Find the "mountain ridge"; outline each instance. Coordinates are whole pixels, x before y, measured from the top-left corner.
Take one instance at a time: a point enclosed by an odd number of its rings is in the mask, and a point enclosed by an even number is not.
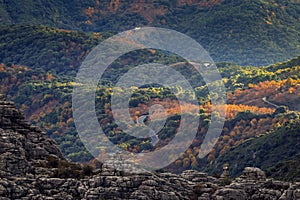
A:
[[[177,3],[171,3],[167,1],[147,1],[143,2],[137,1],[124,2],[118,1],[101,2],[97,1],[77,1],[71,2],[66,0],[62,1],[33,1],[27,0],[25,6],[14,1],[8,1],[2,0],[2,4],[0,4],[0,14],[3,24],[37,24],[67,29],[79,30],[87,32],[118,32],[144,26],[155,26],[173,29],[186,34],[199,42],[205,49],[209,51],[214,60],[218,62],[225,61],[236,62],[242,65],[253,65],[260,66],[290,59],[300,54],[299,49],[300,42],[299,23],[300,3],[296,1],[233,1],[229,0],[223,1],[185,1]],[[5,19],[11,13],[11,23]],[[203,6],[208,3],[211,6]],[[195,3],[191,5],[187,2]]]

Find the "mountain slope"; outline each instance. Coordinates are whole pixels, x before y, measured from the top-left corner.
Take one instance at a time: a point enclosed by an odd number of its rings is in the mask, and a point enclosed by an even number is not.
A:
[[[21,4],[16,1],[11,1],[3,0],[0,4],[0,18],[3,24],[17,23],[26,24],[42,24],[61,28],[88,31],[111,31],[118,32],[140,26],[157,26],[174,29],[181,32],[185,33],[200,42],[211,54],[215,61],[227,61],[236,62],[242,65],[255,65],[257,66],[269,64],[289,59],[300,54],[300,35],[299,31],[300,5],[299,1],[286,0],[280,1],[259,1],[261,0],[250,1],[238,0],[240,1],[226,0],[220,1],[208,0],[183,1],[171,2],[162,0],[158,1],[144,1],[132,0],[127,2],[121,1],[100,1],[96,0],[82,1],[76,0],[71,2],[67,0],[53,1],[37,1],[27,0]]]
[[[290,181],[294,180],[295,181],[299,181],[300,179],[300,172],[299,168],[300,160],[300,154],[297,154],[296,156],[289,160],[287,160],[281,161],[274,166],[271,167],[266,170],[268,171],[266,171],[269,176],[273,178],[282,180],[286,181]]]
[[[92,158],[85,149],[78,136],[74,124],[72,115],[71,102],[72,88],[74,84],[72,76],[65,76],[45,71],[41,68],[37,71],[23,66],[11,65],[13,66],[0,65],[0,82],[1,80],[0,92],[4,94],[10,99],[14,100],[17,106],[23,109],[28,119],[37,124],[47,131],[48,136],[55,138],[65,156],[74,161],[87,161]],[[227,105],[228,117],[224,129],[219,141],[213,151],[209,155],[209,161],[211,161],[227,151],[233,146],[239,144],[248,139],[267,132],[271,130],[279,124],[283,124],[290,119],[286,117],[278,117],[272,114],[275,108],[265,108],[262,103],[262,107],[233,104]],[[173,166],[172,170],[181,170],[192,167],[191,162],[194,169],[203,161],[197,161],[197,150],[202,141],[200,136],[194,140],[193,144],[181,158],[179,158],[177,164]],[[259,80],[269,79],[265,75],[268,71],[261,68],[247,68],[247,70],[241,67],[242,70],[237,72],[242,79],[235,80],[237,77],[228,75],[229,71],[237,69],[226,69],[226,79],[228,79],[233,83],[239,84],[251,78],[249,74],[255,76]],[[105,110],[105,104],[109,98],[111,93],[111,86],[100,88],[97,100],[97,108],[101,117],[99,120],[110,122],[114,119],[109,112]],[[166,128],[161,134],[162,139],[169,139],[172,134],[172,130],[178,125],[178,108],[174,107],[177,103],[173,101],[170,111],[176,115],[168,121]],[[135,104],[140,104],[147,107],[148,102],[144,99],[149,97],[162,98],[166,97],[160,93],[154,93],[149,90],[142,90],[143,93],[135,95]],[[201,119],[201,134],[206,132],[209,121],[209,107],[205,106],[201,106],[201,112],[206,112],[199,116]],[[113,123],[107,124],[106,130],[111,131],[111,139],[117,143],[123,137]],[[121,143],[133,151],[138,146],[139,141],[132,139],[127,139]],[[252,93],[245,89],[243,93],[235,91],[235,87],[231,86],[234,92],[243,94],[246,99],[252,99],[248,96],[254,97]],[[162,105],[166,106],[170,106],[167,99]],[[299,99],[299,94],[289,94],[294,96]],[[143,148],[149,148],[149,144],[146,143]],[[280,75],[285,76],[284,73],[291,73],[283,71]],[[196,105],[188,105],[185,106],[192,108]],[[202,99],[201,102],[206,102],[208,99]],[[274,90],[274,92],[281,92],[281,90]],[[284,97],[282,101],[288,101]]]
[[[91,158],[78,138],[72,117],[71,99],[74,77],[81,62],[91,49],[110,34],[100,34],[84,33],[40,26],[33,26],[15,25],[13,26],[5,26],[0,29],[1,33],[0,39],[1,61],[7,64],[0,65],[0,92],[4,94],[10,99],[15,101],[17,106],[23,109],[28,119],[44,128],[49,136],[55,138],[64,154],[74,161],[87,161]],[[244,67],[220,63],[219,68],[226,86],[233,94],[228,96],[230,105],[229,120],[236,117],[236,113],[251,110],[256,114],[271,114],[273,107],[266,109],[266,105],[262,100],[265,94],[268,80],[271,84],[267,89],[273,94],[267,99],[273,103],[273,95],[279,97],[275,103],[282,105],[289,105],[292,110],[297,109],[299,96],[297,88],[299,89],[299,67],[297,68],[299,57],[289,61],[266,67]],[[228,123],[224,141],[220,142],[216,152],[212,153],[212,157],[217,157],[221,151],[225,152],[231,146],[257,134],[261,134],[266,130],[271,130],[274,124],[281,121],[270,116],[253,117],[257,119],[263,118],[257,123],[249,119],[234,124]],[[155,61],[169,64],[180,60],[177,58],[164,56],[144,51],[139,54],[135,53],[132,57],[128,54],[113,67],[112,76],[119,76],[134,64],[139,65],[141,60],[145,62]],[[200,103],[204,104],[208,100],[206,88],[197,82],[197,95],[201,96]],[[135,103],[145,103],[145,99],[152,95],[162,97],[162,94],[154,94],[150,91],[143,95],[136,95]],[[103,88],[99,102],[103,109],[105,102],[100,102],[110,96],[111,89],[110,86]],[[194,81],[193,74],[186,66],[178,66],[178,70],[188,76],[188,80]],[[197,147],[191,157],[188,152],[185,157],[189,158],[188,168],[191,162],[195,160]],[[272,87],[283,78],[283,86],[278,89]],[[293,77],[292,84],[285,84],[286,77]],[[137,141],[132,140],[125,144],[132,148]],[[16,60],[26,66],[13,65]],[[253,100],[255,96],[259,97],[251,105],[248,101]],[[253,123],[264,127],[257,130],[257,126],[252,126]],[[107,113],[103,112],[102,118],[108,117]],[[236,135],[228,140],[230,134]],[[181,160],[180,168],[185,165]],[[289,89],[296,92],[289,94]],[[170,132],[163,133],[168,137]],[[247,104],[255,107],[246,107]],[[200,144],[198,139],[195,145]],[[209,118],[205,115],[204,119]]]
[[[245,166],[258,167],[269,171],[269,174],[278,179],[290,180],[295,180],[300,178],[299,174],[296,169],[291,169],[292,163],[299,161],[300,147],[300,126],[299,115],[292,113],[293,119],[289,122],[275,130],[267,134],[257,138],[252,139],[243,143],[232,149],[218,158],[207,168],[211,173],[218,172],[222,169],[223,164],[228,163],[230,167],[230,172],[232,176],[236,176],[242,173]],[[283,170],[286,166],[289,170]]]
[[[7,25],[1,27],[0,44],[0,62],[5,63],[0,65],[0,92],[4,94],[10,99],[15,101],[17,106],[24,110],[28,119],[38,124],[47,131],[48,136],[55,138],[64,154],[74,161],[85,161],[92,159],[80,141],[72,118],[71,99],[74,77],[81,62],[91,49],[99,42],[108,37],[109,33],[86,33],[36,25]],[[231,147],[239,144],[248,139],[272,130],[275,126],[284,124],[288,118],[278,118],[272,114],[274,108],[265,108],[268,106],[262,100],[264,94],[272,94],[266,100],[282,105],[289,105],[291,110],[298,108],[299,90],[299,65],[299,57],[290,61],[266,67],[247,67],[223,65],[219,67],[226,85],[233,94],[228,95],[232,105],[229,106],[229,117],[220,140],[215,149],[210,155],[210,161],[227,152]],[[99,119],[107,122],[107,133],[116,144],[121,145],[132,151],[139,151],[144,148],[149,150],[153,147],[145,140],[143,145],[138,145],[140,141],[127,137],[121,140],[123,136],[112,122],[113,116],[107,108],[112,89],[111,83],[99,89],[99,95],[96,100],[100,108],[98,113]],[[209,101],[206,88],[197,81],[196,86],[197,95],[201,104],[201,122],[203,126],[199,132],[199,136],[173,167],[174,170],[196,169],[201,162],[196,158],[202,140],[200,134],[205,133],[210,122],[209,115]],[[180,61],[177,57],[167,56],[149,51],[141,51],[140,53],[126,54],[112,69],[113,78],[119,76],[134,65],[138,65],[140,61],[149,62],[155,61],[169,64]],[[149,99],[168,97],[167,101],[175,97],[154,88],[147,90],[142,90],[134,95],[134,105],[141,105],[146,107]],[[166,128],[160,135],[165,145],[172,137],[172,133],[178,124],[178,112],[176,108],[172,111],[176,115],[168,121]],[[194,81],[195,74],[184,65],[175,67]],[[253,107],[245,106],[257,95],[259,97]],[[232,97],[241,97],[240,101],[232,101]],[[223,4],[218,4],[210,9],[214,9]],[[284,83],[282,87],[277,87],[278,83]],[[192,108],[196,105],[186,105]],[[24,66],[16,65],[21,62]],[[274,99],[276,95],[281,98]],[[291,81],[287,77],[292,77]]]
[[[39,1],[27,0],[22,1],[14,0],[0,0],[0,22],[3,24],[13,24],[17,23],[36,24],[41,24],[60,27],[69,27],[76,28],[72,26],[73,22],[72,18],[70,14],[67,9],[66,4],[67,2],[62,1],[48,0],[37,0]]]
[[[46,26],[22,25],[14,25],[10,26],[1,26],[0,31],[0,48],[1,52],[0,59],[0,63],[25,65],[33,69],[42,68],[48,71],[52,71],[56,73],[63,73],[72,74],[75,78],[75,73],[80,64],[89,51],[101,40],[101,35],[88,34],[54,28],[44,27]]]

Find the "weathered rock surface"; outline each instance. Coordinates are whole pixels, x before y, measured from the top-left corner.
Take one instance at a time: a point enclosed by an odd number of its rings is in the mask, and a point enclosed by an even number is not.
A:
[[[45,133],[42,132],[38,127],[32,126],[25,121],[23,115],[17,110],[12,102],[0,101],[0,175],[5,176],[10,176],[23,177],[27,174],[37,174],[40,169],[40,163],[45,160],[50,156],[56,157],[60,159],[64,159],[62,154],[54,141],[46,137]]]
[[[54,141],[46,137],[44,133],[36,127],[30,126],[24,119],[23,115],[14,107],[13,103],[0,101],[0,199],[64,199],[158,199],[162,200],[167,199],[188,199],[207,200],[211,199],[220,200],[239,199],[243,200],[252,199],[262,200],[266,199],[293,200],[300,199],[300,183],[290,183],[267,179],[263,171],[257,168],[245,168],[243,175],[231,181],[224,179],[219,179],[211,177],[204,173],[192,170],[188,170],[179,175],[168,173],[164,173],[142,172],[138,174],[134,173],[130,174],[117,171],[106,166],[102,166],[102,170],[93,175],[83,177],[84,173],[79,173],[82,168],[65,160]]]

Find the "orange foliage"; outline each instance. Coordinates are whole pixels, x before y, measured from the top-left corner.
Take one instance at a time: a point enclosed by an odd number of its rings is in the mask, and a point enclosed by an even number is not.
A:
[[[269,101],[273,102],[280,105],[287,105],[287,99],[292,99],[292,106],[298,103],[297,99],[299,99],[300,95],[300,80],[297,80],[290,78],[278,81],[271,80],[273,81],[267,81],[261,82],[257,84],[248,84],[249,88],[244,90],[236,90],[233,95],[228,95],[228,102],[232,104],[242,104],[261,107],[273,107],[263,101],[263,97],[267,97]]]
[[[156,100],[150,102],[146,105],[141,104],[139,107],[135,108],[130,108],[130,112],[132,116],[135,116],[135,118],[148,112],[148,108],[153,105],[155,104],[159,104],[163,106],[168,117],[169,116],[170,116],[183,113],[198,113],[199,108],[200,109],[204,109],[207,113],[209,113],[213,110],[218,112],[221,116],[226,116],[227,121],[228,120],[232,119],[240,112],[244,112],[249,111],[256,114],[271,114],[276,110],[272,108],[271,108],[252,106],[240,104],[237,105],[233,104],[219,105],[212,107],[209,101],[203,106],[203,105],[200,106],[188,103],[184,103],[183,105],[180,105],[177,101],[168,99],[164,99],[163,101],[160,101],[156,99]],[[158,112],[155,116],[156,120],[164,117],[164,115],[160,116]]]
[[[251,106],[239,104],[240,105],[231,104],[227,104],[226,107],[227,111],[226,114],[226,118],[229,119],[233,119],[239,112],[243,112],[248,111],[252,112],[256,114],[271,114],[276,110],[274,109],[268,108],[262,107],[264,108],[260,108],[256,106]],[[217,106],[220,107],[217,109],[223,109],[221,108],[226,106],[222,105],[221,106]]]

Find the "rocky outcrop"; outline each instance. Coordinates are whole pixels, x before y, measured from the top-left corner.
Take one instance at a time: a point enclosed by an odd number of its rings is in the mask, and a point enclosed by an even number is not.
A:
[[[249,199],[255,199],[259,200],[268,199],[289,200],[300,199],[300,183],[290,183],[267,179],[263,171],[257,168],[245,168],[243,175],[231,181],[227,176],[219,179],[207,175],[207,174],[192,170],[188,170],[179,175],[168,173],[140,172],[141,173],[126,173],[115,170],[105,165],[98,171],[90,174],[78,165],[71,163],[64,159],[61,153],[53,140],[49,139],[39,128],[29,125],[24,119],[23,115],[15,108],[14,104],[10,102],[0,101],[0,199],[73,199],[176,199],[188,199],[207,200],[211,199],[220,200],[239,199],[244,200]]]
[[[13,102],[0,101],[0,175],[5,176],[11,176],[22,177],[29,175],[39,174],[40,166],[41,163],[46,160],[49,156],[56,157],[59,159],[64,159],[62,154],[54,141],[46,137],[45,133],[41,131],[38,127],[32,126],[27,122],[26,122],[22,113],[18,111],[15,107]]]

